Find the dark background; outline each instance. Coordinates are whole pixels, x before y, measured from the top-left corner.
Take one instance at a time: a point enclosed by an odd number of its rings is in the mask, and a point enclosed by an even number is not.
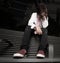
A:
[[[31,15],[31,13],[36,11],[36,10],[35,6],[36,2],[41,3],[42,2],[46,3],[48,10],[49,17],[49,21],[48,34],[54,36],[60,36],[60,28],[59,30],[60,26],[60,0],[0,0],[0,28],[11,29],[11,30],[24,31],[24,30],[29,19]]]

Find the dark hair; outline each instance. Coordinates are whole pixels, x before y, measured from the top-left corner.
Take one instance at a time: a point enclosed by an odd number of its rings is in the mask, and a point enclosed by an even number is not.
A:
[[[47,7],[44,3],[40,3],[39,5],[38,3],[38,9],[37,13],[39,16],[42,12],[46,12],[45,13],[46,18],[48,14]]]

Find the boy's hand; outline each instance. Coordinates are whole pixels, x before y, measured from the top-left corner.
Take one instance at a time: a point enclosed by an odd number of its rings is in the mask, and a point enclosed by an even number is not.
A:
[[[42,33],[42,31],[40,27],[37,26],[33,29],[35,30],[34,33],[35,34],[41,35]]]

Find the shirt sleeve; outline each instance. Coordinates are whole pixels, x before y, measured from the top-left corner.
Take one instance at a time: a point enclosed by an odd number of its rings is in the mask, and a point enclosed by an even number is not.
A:
[[[35,26],[36,20],[36,13],[32,13],[32,14],[28,22],[28,26],[32,26],[31,27],[32,30],[36,25]]]
[[[47,28],[48,26],[48,18],[49,17],[45,18],[44,22],[43,20],[42,23],[43,28]]]

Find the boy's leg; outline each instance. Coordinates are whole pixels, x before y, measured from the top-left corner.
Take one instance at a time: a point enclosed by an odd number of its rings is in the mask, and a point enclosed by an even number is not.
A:
[[[22,44],[20,48],[21,49],[26,49],[27,52],[29,47],[31,37],[32,35],[32,30],[30,26],[27,26],[25,30],[24,35],[22,40]]]
[[[32,35],[32,31],[30,27],[31,26],[27,26],[25,30],[23,38],[21,47],[19,52],[16,53],[12,56],[15,57],[22,57],[20,58],[24,57],[28,50],[30,41]]]
[[[47,33],[47,29],[42,29],[43,33],[43,34],[38,36],[40,41],[39,47],[38,50],[38,55],[36,56],[39,56],[39,52],[40,53],[44,54],[40,56],[42,57],[45,57],[45,55],[44,55],[46,47],[48,43],[47,39],[48,37]]]

